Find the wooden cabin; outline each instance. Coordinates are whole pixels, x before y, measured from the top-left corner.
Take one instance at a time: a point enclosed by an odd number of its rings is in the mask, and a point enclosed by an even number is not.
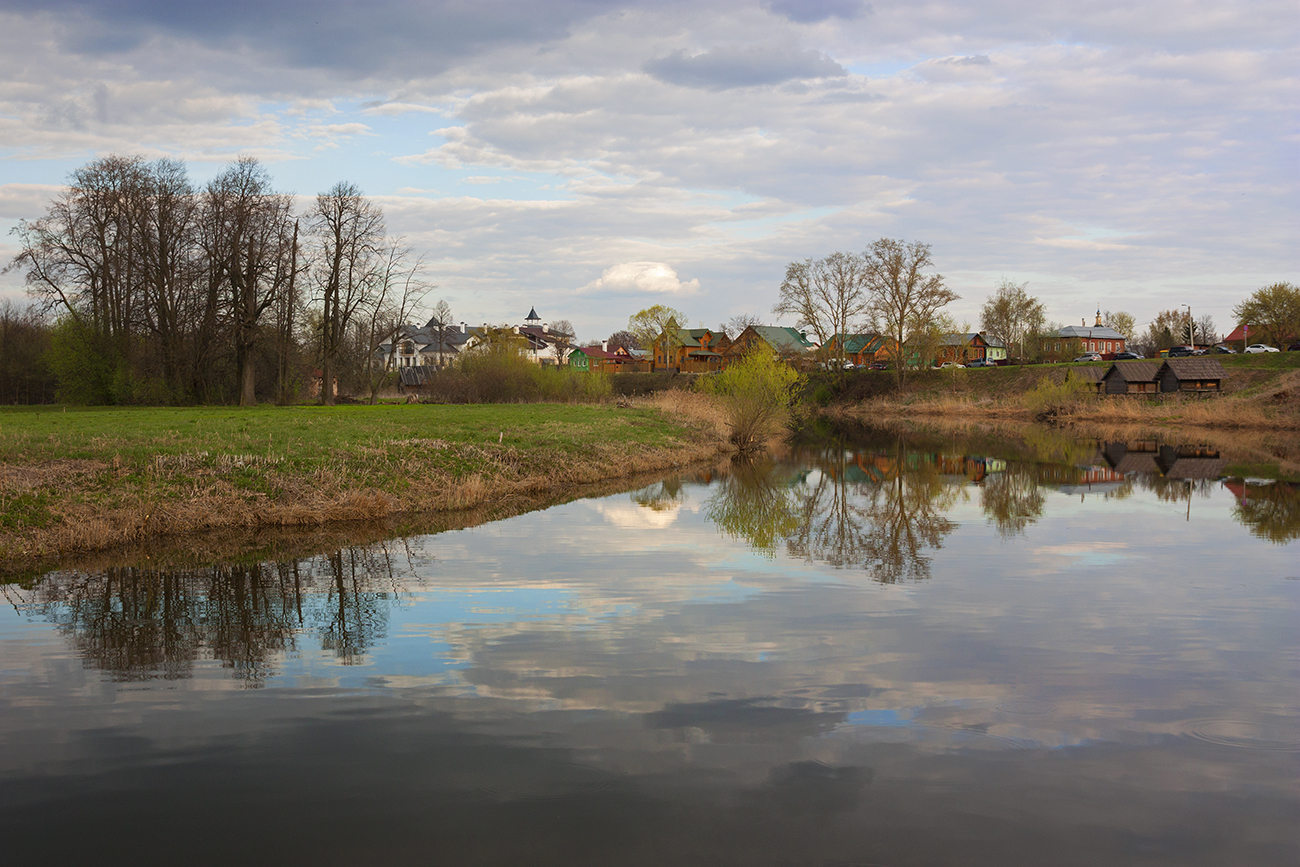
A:
[[[1159,392],[1159,375],[1163,367],[1160,363],[1152,361],[1126,361],[1113,363],[1111,367],[1102,377],[1102,393],[1109,395],[1153,395]]]
[[[1228,376],[1217,358],[1197,357],[1167,358],[1159,368],[1158,379],[1161,392],[1206,393],[1217,393],[1221,391],[1222,381]]]

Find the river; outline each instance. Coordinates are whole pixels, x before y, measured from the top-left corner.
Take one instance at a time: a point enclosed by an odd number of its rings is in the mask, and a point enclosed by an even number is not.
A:
[[[627,493],[581,500],[466,529],[272,559],[181,565],[135,557],[121,564],[66,568],[7,585],[0,625],[0,821],[6,864],[108,863],[706,865],[1293,865],[1300,855],[1300,487],[1236,473],[1230,459],[1204,446],[1137,441],[1016,442],[864,432],[747,463],[694,470]]]

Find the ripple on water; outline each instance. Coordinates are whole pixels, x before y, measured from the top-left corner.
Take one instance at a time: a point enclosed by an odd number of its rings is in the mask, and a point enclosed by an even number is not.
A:
[[[1042,715],[1050,713],[1056,709],[1056,705],[1050,702],[1027,698],[1012,698],[995,705],[996,709],[1006,713],[1028,715]]]
[[[1254,750],[1291,752],[1300,751],[1300,725],[1277,722],[1255,722],[1239,720],[1206,718],[1191,720],[1184,724],[1184,732],[1192,738],[1213,744]]]
[[[488,784],[477,787],[476,791],[495,800],[520,801],[556,800],[587,795],[602,791],[612,786],[613,778],[608,773],[577,763],[547,766],[544,773],[526,776],[522,775],[496,780]]]

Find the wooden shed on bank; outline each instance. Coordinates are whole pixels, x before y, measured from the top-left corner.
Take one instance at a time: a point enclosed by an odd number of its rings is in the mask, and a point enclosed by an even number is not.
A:
[[[1227,373],[1216,358],[1198,357],[1167,358],[1159,369],[1158,378],[1161,392],[1208,393],[1219,393]]]
[[[1068,376],[1074,380],[1086,383],[1095,392],[1099,394],[1104,392],[1103,374],[1105,370],[1096,366],[1078,366],[1069,368]]]
[[[1159,375],[1163,367],[1159,362],[1149,361],[1127,361],[1114,363],[1102,378],[1102,392],[1109,395],[1157,394],[1159,388]]]

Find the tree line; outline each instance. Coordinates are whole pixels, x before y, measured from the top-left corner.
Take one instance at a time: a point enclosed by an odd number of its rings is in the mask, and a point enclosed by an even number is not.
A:
[[[11,320],[29,331],[45,329],[43,352],[29,358],[25,382],[12,375],[0,381],[0,399],[7,401],[49,395],[61,401],[97,404],[257,403],[259,396],[288,403],[320,384],[323,402],[334,403],[336,379],[374,377],[371,359],[429,288],[422,275],[423,266],[401,239],[388,234],[382,210],[351,183],[341,182],[315,197],[303,213],[295,213],[293,196],[275,189],[269,172],[256,158],[239,158],[202,187],[192,183],[183,161],[114,155],[96,160],[72,172],[67,189],[52,201],[43,217],[17,225],[20,251],[5,270],[21,270],[40,317],[0,313],[0,330]],[[0,347],[0,368],[13,355],[7,342]]]

